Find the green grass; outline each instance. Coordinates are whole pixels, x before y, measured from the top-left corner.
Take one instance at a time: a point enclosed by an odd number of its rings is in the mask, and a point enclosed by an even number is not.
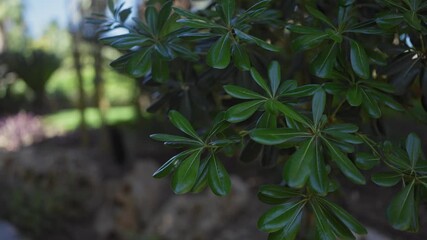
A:
[[[63,131],[72,131],[78,128],[80,123],[80,112],[76,109],[71,109],[58,112],[53,114],[47,115],[43,117],[43,122],[49,127]],[[108,110],[106,117],[107,124],[115,124],[121,122],[131,121],[135,119],[136,115],[135,110],[133,106],[127,106],[123,107],[113,107]],[[99,112],[96,108],[89,108],[85,110],[86,118],[86,123],[89,128],[97,128],[101,126],[101,120]]]

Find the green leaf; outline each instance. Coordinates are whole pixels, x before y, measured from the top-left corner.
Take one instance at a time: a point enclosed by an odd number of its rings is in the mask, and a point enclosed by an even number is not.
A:
[[[366,79],[370,77],[369,59],[364,49],[357,41],[351,40],[350,43],[350,58],[352,67],[355,73],[360,77],[364,79]]]
[[[308,12],[314,17],[330,26],[330,27],[335,28],[335,27],[329,19],[321,12],[317,9],[308,5],[305,6],[305,7]]]
[[[286,94],[284,94],[284,96],[289,97],[305,97],[313,95],[319,89],[319,85],[317,84],[305,84],[305,85],[298,87],[286,92]]]
[[[200,157],[203,150],[199,150],[193,153],[180,164],[177,169],[172,178],[172,183],[171,181],[173,191],[177,194],[181,194],[189,192],[192,189],[196,182],[199,168],[200,164]]]
[[[125,34],[109,37],[105,37],[98,39],[104,44],[106,44],[120,50],[127,50],[135,46],[141,46],[150,41],[150,39],[138,34],[130,33],[129,34]]]
[[[303,51],[314,48],[321,44],[324,40],[328,38],[328,34],[326,33],[321,32],[319,33],[306,35],[300,36],[294,39],[291,44],[293,50],[296,51]]]
[[[376,173],[372,175],[371,180],[376,184],[383,187],[390,187],[394,186],[402,180],[402,177],[400,173],[390,172],[387,172],[383,173]]]
[[[309,132],[303,132],[299,130],[295,129],[277,128],[268,129],[264,128],[256,128],[250,132],[250,137],[255,141],[262,144],[267,145],[274,145],[281,144],[287,142],[293,142],[297,141],[297,142],[301,141],[310,136]]]
[[[335,65],[338,51],[338,49],[336,46],[336,42],[328,47],[323,49],[316,57],[311,64],[311,70],[315,76],[322,78],[326,78],[332,74],[332,71]]]
[[[329,131],[327,134],[338,141],[339,142],[343,142],[353,144],[362,144],[363,142],[363,140],[357,136],[356,136],[352,134],[341,132],[335,132]]]
[[[367,93],[365,89],[361,89],[364,100],[362,103],[362,105],[364,108],[372,118],[377,118],[381,117],[381,109],[380,109],[377,101],[372,97],[370,93]]]
[[[175,135],[163,134],[153,134],[149,137],[157,141],[160,141],[174,143],[178,144],[197,145],[201,145],[201,142],[195,140],[180,136]]]
[[[201,142],[203,142],[198,135],[187,119],[184,116],[178,112],[174,110],[171,110],[169,113],[169,118],[173,125],[183,132],[197,140]]]
[[[347,91],[346,98],[349,104],[352,106],[356,107],[361,105],[363,101],[363,96],[360,87],[357,85],[353,86]]]
[[[250,117],[256,112],[259,107],[264,101],[262,100],[252,100],[254,101],[250,101],[238,104],[230,108],[226,111],[226,117],[227,121],[234,123],[241,122],[248,119]]]
[[[364,177],[356,167],[350,159],[335,146],[329,141],[327,139],[323,138],[325,144],[329,150],[332,159],[337,165],[345,176],[346,176],[353,182],[357,184],[365,184],[366,182],[365,178]]]
[[[209,163],[208,178],[209,185],[213,192],[215,194],[219,196],[223,196],[227,195],[230,191],[231,187],[231,183],[230,178],[226,170],[221,162],[222,161],[217,160],[215,155],[212,155],[212,156]]]
[[[320,88],[314,93],[312,101],[312,109],[313,119],[315,124],[319,124],[321,118],[324,112],[326,101],[326,95],[325,91],[321,88]]]
[[[272,96],[272,94],[269,87],[267,83],[264,79],[254,67],[252,67],[250,71],[252,77],[259,86],[270,96]]]
[[[322,34],[323,32],[323,31],[318,29],[318,28],[309,27],[300,25],[292,24],[290,24],[286,26],[286,30],[287,29],[292,32],[295,33],[307,35],[312,34],[310,35],[315,35]]]
[[[277,52],[281,50],[280,49],[271,44],[268,43],[260,39],[245,33],[244,32],[237,29],[234,29],[235,34],[241,39],[246,41],[247,42],[255,44],[262,48],[263,48],[266,50]]]
[[[265,98],[265,97],[259,94],[248,89],[233,85],[225,85],[224,88],[225,91],[231,96],[238,99],[244,99],[248,100],[261,99]]]
[[[262,116],[258,119],[257,124],[257,128],[276,128],[277,126],[277,114],[271,113],[267,111],[262,114]]]
[[[391,13],[384,15],[383,15],[379,17],[376,19],[376,23],[382,28],[384,28],[388,29],[393,28],[397,26],[402,22],[403,18],[404,17],[400,14]]]
[[[262,145],[251,140],[249,140],[243,148],[239,157],[239,160],[245,163],[248,163],[253,161],[259,158],[260,154],[263,150],[263,145]]]
[[[415,212],[414,210],[415,206],[414,187],[415,181],[414,179],[410,184],[406,185],[403,190],[398,193],[393,199],[390,204],[387,210],[387,217],[393,228],[403,231],[410,229],[412,221],[418,217],[414,216]]]
[[[279,87],[281,80],[281,72],[279,62],[275,61],[273,61],[269,66],[268,70],[270,71],[268,72],[270,83],[272,95],[275,96]]]
[[[310,168],[315,158],[316,151],[315,150],[315,137],[312,138],[304,142],[293,155],[289,158],[285,164],[284,169],[283,175],[286,182],[290,187],[297,188],[302,188],[305,184],[310,174]]]
[[[133,54],[127,65],[127,69],[128,73],[135,77],[140,77],[148,73],[150,70],[152,66],[151,55],[152,57],[152,48],[147,48],[149,49],[144,49]],[[114,61],[110,64],[113,65]]]
[[[197,29],[205,29],[203,28],[210,29],[223,29],[223,26],[210,22],[198,19],[178,19],[177,22],[186,26]]]
[[[283,186],[271,185],[265,185],[260,187],[260,189],[258,193],[258,198],[263,202],[269,204],[281,204],[286,202],[290,200],[291,199],[296,198],[301,196],[301,194],[298,190],[289,188]]]
[[[250,70],[251,66],[250,59],[245,49],[238,44],[236,42],[233,46],[232,51],[234,64],[242,70],[246,71],[249,70]]]
[[[162,178],[166,176],[175,169],[177,165],[189,155],[195,152],[197,150],[193,149],[189,149],[189,150],[184,151],[176,155],[171,158],[160,167],[153,175],[153,177],[158,178]]]
[[[330,222],[326,216],[323,210],[317,201],[311,201],[311,206],[316,219],[316,232],[318,236],[319,237],[315,239],[328,240],[336,240],[337,238],[334,233],[332,229],[331,230]]]
[[[304,207],[304,202],[290,202],[282,205],[276,206],[270,209],[260,217],[257,225],[260,230],[266,232],[274,232],[279,230],[289,224],[294,218],[300,214]]]
[[[236,4],[235,0],[220,0],[220,3],[222,7],[223,13],[224,11],[225,21],[229,27],[231,25],[231,21],[233,17],[235,10]]]
[[[417,12],[413,11],[408,11],[404,12],[403,16],[407,24],[416,30],[419,31],[422,29],[421,21],[422,20],[418,17]]]
[[[369,170],[376,166],[380,163],[380,158],[370,153],[362,152],[357,152],[356,154],[356,158],[355,163],[358,168],[364,170]]]
[[[275,100],[274,104],[276,108],[277,109],[283,114],[287,117],[292,119],[303,124],[307,126],[311,126],[310,122],[304,117],[299,113],[289,106],[280,102],[276,101]]]
[[[156,27],[158,26],[158,15],[157,11],[155,7],[150,5],[145,10],[145,17],[147,24],[150,29],[150,30],[152,33],[156,33],[160,30]]]
[[[325,163],[324,164],[323,152],[321,148],[321,144],[316,139],[315,146],[315,158],[310,167],[311,167],[311,173],[309,179],[311,187],[317,192],[321,194],[325,194],[328,192],[329,188],[329,184],[328,173],[327,174]]]
[[[192,193],[199,193],[203,191],[206,187],[208,184],[208,164],[211,156],[210,154],[207,158],[202,160],[198,171],[196,181],[194,185],[191,190]]]
[[[206,60],[208,65],[214,68],[220,69],[224,69],[225,68],[229,65],[230,61],[231,49],[231,44],[230,35],[228,32],[227,34],[222,36],[217,42],[215,42],[209,50],[207,56]]]
[[[354,133],[358,131],[359,129],[360,128],[356,125],[352,124],[330,124],[332,125],[328,125],[324,130],[324,132],[331,133],[329,132],[334,132],[336,131],[346,133]]]
[[[409,158],[412,167],[413,169],[416,165],[421,153],[421,142],[418,136],[414,133],[410,133],[407,138],[406,141],[406,148]]]
[[[296,239],[301,223],[303,211],[300,211],[300,213],[296,215],[294,215],[287,225],[285,227],[278,231],[269,234],[268,239],[269,240],[284,240],[282,239],[291,240]]]
[[[330,210],[331,214],[332,213],[352,231],[360,235],[366,235],[367,231],[364,226],[351,215],[342,208],[334,203],[329,201],[325,199],[321,199],[321,202],[325,204]]]
[[[162,6],[159,13],[158,18],[158,29],[161,31],[167,22],[171,14],[173,1],[166,1]]]

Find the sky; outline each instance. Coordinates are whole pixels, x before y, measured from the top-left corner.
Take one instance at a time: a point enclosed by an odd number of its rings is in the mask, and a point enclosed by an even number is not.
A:
[[[26,23],[28,27],[28,32],[31,38],[37,38],[41,37],[43,33],[46,29],[50,22],[54,21],[58,22],[59,26],[63,28],[67,27],[71,14],[70,12],[72,8],[71,3],[72,5],[73,0],[23,0],[25,9],[24,12],[24,18]],[[132,5],[133,0],[125,0],[126,5]]]

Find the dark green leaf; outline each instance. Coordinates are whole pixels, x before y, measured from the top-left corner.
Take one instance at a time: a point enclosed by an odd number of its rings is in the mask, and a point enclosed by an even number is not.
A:
[[[250,101],[243,103],[238,104],[230,108],[226,111],[226,117],[227,121],[234,123],[241,122],[247,119],[253,115],[264,101],[260,100],[252,100],[254,101]]]
[[[335,146],[329,141],[324,138],[323,138],[325,144],[329,150],[332,159],[337,165],[345,176],[346,176],[352,181],[357,184],[365,184],[366,182],[365,178],[364,177],[349,158],[343,153]]]
[[[167,21],[168,20],[172,10],[172,6],[173,2],[171,1],[166,1],[161,8],[161,9],[158,16],[158,26],[159,30],[163,29]]]
[[[310,168],[315,158],[316,151],[315,150],[315,138],[313,137],[310,139],[305,141],[291,157],[287,161],[285,164],[284,169],[283,175],[286,182],[290,187],[297,188],[302,188],[305,184],[310,174]]]
[[[200,164],[200,158],[202,150],[198,150],[190,155],[189,157],[182,161],[182,162],[178,167],[172,178],[172,183],[171,181],[173,191],[177,194],[181,194],[189,192],[192,189],[196,182],[199,168]]]
[[[315,146],[315,158],[311,167],[311,173],[309,179],[311,187],[317,192],[321,194],[325,194],[328,192],[329,184],[328,176],[323,156],[323,152],[321,148],[321,144],[316,139]]]
[[[334,203],[329,201],[325,199],[321,199],[322,203],[324,203],[338,219],[342,222],[351,230],[356,233],[360,235],[364,235],[368,233],[364,226],[351,215],[342,208]]]
[[[406,22],[409,25],[416,30],[420,31],[422,27],[421,23],[421,19],[418,17],[417,12],[413,11],[407,11],[405,12],[404,12],[403,16]]]
[[[393,28],[397,26],[402,22],[403,18],[404,17],[400,14],[391,13],[379,17],[376,19],[376,23],[381,27],[386,29]]]
[[[289,118],[290,118],[307,126],[311,126],[311,123],[302,115],[289,106],[280,102],[275,101],[275,107],[284,115]]]
[[[260,187],[260,191],[258,192],[258,196],[261,201],[268,204],[281,204],[286,202],[290,200],[291,199],[296,198],[301,196],[301,193],[297,190],[289,188],[283,187],[285,186],[269,185],[265,185]]]
[[[298,216],[303,209],[305,204],[302,202],[290,202],[282,205],[276,206],[272,208],[265,213],[261,216],[258,222],[258,228],[265,232],[274,232],[279,230],[287,225],[297,216]]]
[[[228,24],[226,25],[231,25],[231,21],[233,17],[235,10],[236,4],[235,0],[220,0],[220,3],[222,7],[223,12],[224,10],[225,22]]]
[[[360,87],[357,85],[353,86],[347,91],[346,98],[349,104],[352,106],[356,107],[361,105],[363,101],[363,96]]]
[[[362,103],[362,105],[364,108],[372,118],[377,118],[381,117],[381,110],[378,105],[378,102],[370,95],[371,94],[365,91],[367,90],[361,89],[364,100]]]
[[[171,110],[169,113],[169,118],[173,125],[183,132],[192,137],[202,142],[200,138],[193,128],[189,122],[183,115],[178,112],[174,110]]]
[[[297,37],[296,39],[292,41],[292,49],[296,51],[303,51],[314,48],[321,44],[324,40],[328,38],[328,34],[326,33],[320,32],[320,33],[305,35]]]
[[[371,180],[376,184],[383,187],[391,187],[395,185],[401,181],[402,179],[402,178],[401,174],[392,172],[386,172],[384,173],[376,173],[372,176]]]
[[[224,35],[209,49],[206,60],[208,65],[214,68],[222,69],[226,68],[229,64],[230,63],[231,47],[231,42],[229,33],[225,34],[227,35]]]
[[[315,76],[322,78],[326,78],[331,75],[331,74],[336,62],[337,52],[338,54],[338,49],[336,46],[336,42],[328,47],[323,49],[316,57],[311,64],[311,70]]]
[[[285,227],[278,231],[269,234],[268,239],[269,240],[281,240],[285,239],[288,240],[292,240],[296,238],[301,224],[302,216],[303,211],[300,211],[300,213],[294,216]]]
[[[236,43],[237,44],[233,44],[233,49],[232,47],[233,55],[233,60],[235,65],[240,68],[240,69],[245,71],[250,70],[251,66],[250,59],[246,51],[243,47]]]
[[[286,30],[287,29],[292,32],[295,33],[307,35],[318,35],[323,33],[324,32],[316,28],[299,25],[294,24],[290,24],[286,26]]]
[[[242,99],[261,99],[266,98],[261,95],[257,93],[242,87],[231,85],[225,85],[224,88],[225,91],[231,96],[235,98]]]
[[[208,183],[208,170],[209,160],[211,157],[211,155],[210,155],[205,159],[203,159],[200,165],[197,175],[197,179],[194,185],[191,190],[192,193],[199,193],[201,192],[207,187]]]
[[[310,14],[311,15],[319,20],[320,20],[333,28],[334,28],[334,25],[332,23],[324,14],[314,7],[312,7],[308,5],[305,6],[306,9]]]
[[[328,126],[323,130],[328,133],[338,131],[338,132],[349,133],[354,133],[358,131],[359,129],[357,125],[351,124],[332,124]]]
[[[158,14],[156,8],[153,6],[148,6],[145,10],[145,17],[147,24],[149,27],[151,32],[156,33],[160,30],[157,28],[158,24]]]
[[[198,141],[184,137],[175,135],[163,134],[153,134],[149,137],[157,141],[170,142],[180,144],[196,145],[200,145],[201,143]]]
[[[415,212],[414,210],[415,206],[414,189],[414,181],[409,184],[405,186],[405,188],[396,195],[391,202],[387,210],[387,217],[393,228],[404,231],[410,229],[412,221],[418,217],[414,216]]]
[[[252,67],[250,71],[252,77],[259,86],[270,96],[272,96],[272,94],[269,87],[267,83],[264,79],[254,67]]]
[[[279,62],[275,61],[274,61],[270,64],[269,68],[269,72],[268,73],[270,81],[271,91],[273,95],[274,96],[275,96],[280,84],[281,80],[281,75],[280,66]]]
[[[305,85],[298,87],[288,91],[287,90],[285,95],[284,93],[284,96],[289,97],[305,97],[313,95],[319,88],[319,85],[317,84],[305,84]]]
[[[150,70],[152,66],[151,55],[152,57],[152,48],[147,48],[149,49],[144,49],[133,54],[127,65],[127,69],[128,73],[135,77],[140,77],[148,73]],[[110,63],[113,65],[114,62]]]
[[[364,142],[357,136],[352,134],[341,132],[335,131],[337,132],[329,131],[327,134],[338,141],[339,142],[343,142],[353,144],[361,144]]]
[[[280,49],[271,44],[268,43],[260,39],[253,36],[247,34],[237,29],[234,29],[235,32],[237,36],[241,39],[247,41],[245,42],[253,43],[266,50],[277,52],[281,50]]]
[[[366,79],[370,77],[369,59],[364,49],[357,41],[351,40],[350,43],[350,48],[351,46],[350,53],[350,58],[352,67],[355,73],[360,77],[364,79]]]
[[[421,142],[418,136],[414,133],[410,133],[407,138],[406,141],[406,148],[409,158],[412,167],[413,169],[416,165],[421,153]]]
[[[356,154],[356,158],[355,162],[357,167],[363,170],[369,170],[371,169],[380,163],[380,158],[370,153],[362,152],[357,152]]]
[[[182,152],[176,155],[171,158],[158,169],[153,175],[153,177],[158,178],[162,178],[168,175],[171,171],[175,169],[177,165],[189,155],[195,152],[197,150],[191,149]]]
[[[326,102],[326,95],[325,91],[321,88],[320,88],[314,93],[312,101],[312,109],[313,119],[315,124],[319,124],[319,123],[324,111]]]
[[[255,141],[262,144],[267,145],[275,145],[287,142],[290,142],[301,141],[310,136],[311,135],[307,132],[303,132],[295,129],[275,128],[271,129],[259,128],[255,128],[257,129],[252,130],[250,134],[251,138]]]
[[[212,155],[212,156],[209,163],[209,168],[208,172],[209,174],[208,179],[209,185],[213,192],[215,194],[219,196],[223,196],[227,195],[230,191],[231,187],[231,183],[230,178],[226,170],[221,162],[222,161],[217,160],[215,155]]]

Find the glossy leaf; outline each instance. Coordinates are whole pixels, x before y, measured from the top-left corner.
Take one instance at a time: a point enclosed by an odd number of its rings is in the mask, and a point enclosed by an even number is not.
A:
[[[232,50],[233,60],[235,65],[241,69],[246,71],[250,70],[251,66],[250,60],[249,56],[244,48],[238,44],[233,44]]]
[[[158,178],[162,178],[166,176],[174,170],[179,163],[191,154],[195,152],[197,150],[191,149],[182,152],[176,155],[171,158],[166,162],[154,173],[153,172],[153,177]]]
[[[183,132],[192,137],[200,141],[201,141],[200,138],[194,129],[186,118],[180,113],[174,110],[171,110],[169,113],[169,118],[173,125]]]
[[[308,5],[305,6],[305,7],[310,14],[311,15],[319,20],[320,20],[330,26],[334,28],[334,25],[332,23],[324,14],[314,7],[312,7]]]
[[[287,161],[285,164],[284,169],[283,175],[286,182],[290,187],[297,188],[302,188],[305,184],[310,174],[310,168],[316,156],[315,143],[315,138],[313,137],[310,139],[305,141],[291,157]]]
[[[226,34],[221,37],[213,46],[209,49],[206,60],[208,65],[214,68],[222,69],[226,68],[229,64],[230,63],[231,51],[231,42],[229,34]]]
[[[263,102],[262,100],[254,100],[235,105],[227,110],[226,113],[226,117],[227,121],[234,123],[240,122],[245,120],[252,116]]]
[[[360,77],[364,79],[366,79],[370,77],[370,75],[369,60],[365,50],[364,49],[359,43],[351,39],[350,44],[350,58],[352,67],[355,73]]]
[[[336,45],[336,43],[335,43],[322,50],[321,51],[313,61],[311,64],[311,69],[314,75],[321,78],[326,78],[331,75],[333,69],[336,62],[336,58],[338,53],[338,49]]]
[[[195,140],[180,136],[175,135],[163,134],[153,134],[149,137],[157,141],[170,142],[180,144],[196,145],[200,145],[202,143],[200,142]]]
[[[372,118],[377,118],[381,117],[381,110],[379,107],[378,102],[370,95],[371,94],[365,91],[367,90],[361,89],[364,100],[362,103],[362,105],[364,108]]]
[[[345,175],[352,181],[357,184],[365,184],[366,182],[365,178],[364,177],[356,167],[350,159],[328,140],[323,141],[327,147],[328,148],[333,161],[335,162],[342,172]]]
[[[383,187],[390,187],[394,186],[399,183],[402,179],[402,178],[401,174],[397,173],[390,172],[387,172],[383,173],[376,173],[372,176],[371,180],[376,184]]]
[[[281,204],[295,198],[301,197],[301,193],[297,190],[289,188],[283,186],[271,185],[265,185],[260,187],[258,194],[259,199],[263,202],[269,204]]]
[[[359,86],[352,86],[348,91],[346,95],[346,98],[349,104],[352,106],[356,107],[361,105],[363,101],[363,97],[362,92]]]
[[[414,186],[414,182],[411,183],[404,187],[404,189],[397,194],[392,200],[387,210],[387,217],[393,228],[400,230],[408,230],[411,226],[411,224],[414,218],[418,217],[413,215],[416,211],[412,210],[415,206]]]
[[[200,164],[200,156],[202,151],[200,150],[193,153],[180,164],[177,169],[172,178],[172,182],[171,183],[173,191],[177,194],[181,194],[189,192],[193,187],[196,182],[199,168]]]
[[[276,93],[280,85],[281,79],[281,72],[279,63],[277,61],[273,61],[269,66],[269,71],[268,73],[270,81],[271,91],[273,95],[273,96],[277,94]]]
[[[252,100],[257,99],[261,99],[265,98],[265,97],[259,94],[248,89],[233,85],[226,85],[225,87],[224,85],[224,90],[231,96],[235,98],[241,99]]]
[[[410,133],[412,134],[409,134],[406,140],[406,148],[409,158],[411,165],[413,168],[415,167],[420,156],[421,150],[421,142],[417,135],[414,133]]]
[[[326,102],[326,95],[325,91],[321,88],[317,90],[313,96],[312,105],[312,109],[313,119],[315,124],[318,124],[323,114],[325,108]]]
[[[270,90],[270,88],[267,83],[264,79],[255,68],[251,68],[250,72],[252,77],[255,81],[265,92],[269,94],[269,96],[272,96],[272,94]]]
[[[289,224],[302,210],[305,204],[301,202],[290,202],[282,205],[276,206],[272,208],[265,213],[261,216],[258,222],[258,228],[265,232],[274,232],[279,230]]]
[[[355,162],[357,167],[363,170],[369,170],[376,166],[380,163],[380,158],[370,153],[362,152],[357,152]]]
[[[275,145],[284,143],[289,141],[290,142],[300,141],[310,136],[309,133],[300,131],[295,129],[278,128],[270,129],[262,128],[258,128],[251,131],[250,135],[253,140],[259,143],[266,145]]]
[[[231,183],[230,178],[227,171],[224,167],[222,163],[213,155],[209,161],[208,179],[209,185],[213,192],[215,194],[219,196],[223,196],[227,195],[230,191],[231,187]]]
[[[329,181],[327,172],[326,167],[324,161],[323,152],[321,148],[321,144],[316,140],[315,145],[315,158],[310,167],[311,169],[311,173],[309,178],[310,184],[311,187],[317,192],[321,194],[325,194],[328,192],[329,188]]]

